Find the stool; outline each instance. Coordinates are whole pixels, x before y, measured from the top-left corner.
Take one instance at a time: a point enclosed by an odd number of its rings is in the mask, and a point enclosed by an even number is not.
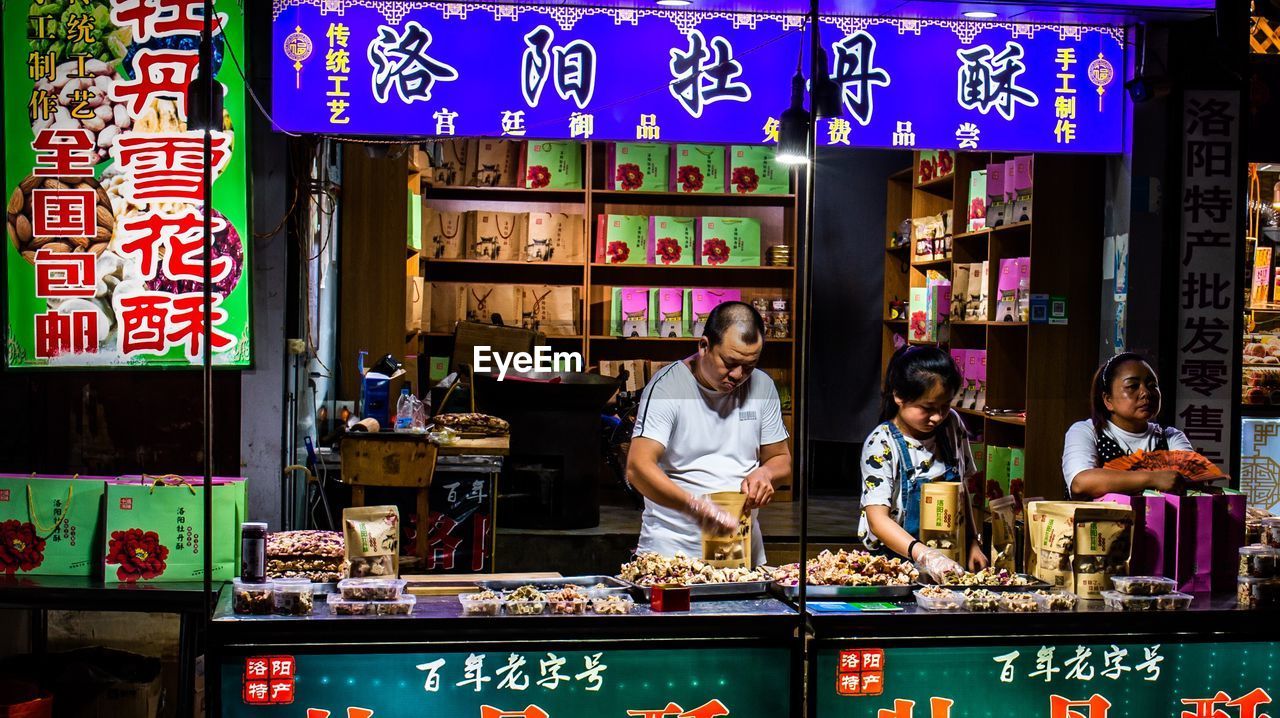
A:
[[[389,487],[415,490],[418,527],[416,542],[416,555],[425,560],[428,546],[429,490],[437,461],[438,447],[421,434],[387,433],[355,433],[344,436],[341,443],[341,480],[352,487],[352,506],[365,506],[365,487]]]

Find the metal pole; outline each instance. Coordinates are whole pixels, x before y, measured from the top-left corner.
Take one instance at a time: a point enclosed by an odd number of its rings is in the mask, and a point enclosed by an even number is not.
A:
[[[204,493],[203,529],[204,533],[203,576],[204,605],[206,626],[212,617],[213,605],[212,572],[213,522],[212,518],[213,506],[213,399],[212,346],[213,328],[211,260],[213,251],[212,230],[213,196],[212,155],[212,137],[214,98],[212,31],[214,15],[214,0],[205,0],[199,59],[199,80],[197,91],[204,95],[205,123],[203,138],[203,326],[202,349]]]
[[[800,353],[801,363],[798,379],[799,410],[796,416],[796,434],[799,439],[796,481],[799,488],[800,509],[799,609],[803,626],[807,626],[807,555],[808,551],[809,445],[807,433],[809,411],[807,388],[809,381],[807,364],[811,342],[810,312],[812,267],[811,256],[815,224],[817,125],[815,91],[819,74],[826,70],[817,63],[820,46],[818,0],[811,0],[809,13],[810,49],[809,116],[810,120],[807,151],[809,160],[806,164],[805,201],[805,219],[799,255],[803,293],[800,308]]]

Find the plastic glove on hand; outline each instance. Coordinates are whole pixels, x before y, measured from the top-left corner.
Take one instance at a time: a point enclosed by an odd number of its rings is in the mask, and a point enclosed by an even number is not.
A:
[[[935,583],[942,584],[945,576],[949,574],[963,574],[964,570],[961,565],[947,556],[937,548],[924,547],[919,550],[916,565],[919,570],[930,577]]]
[[[702,530],[716,536],[722,536],[732,534],[737,528],[737,521],[728,513],[707,499],[691,497],[684,513],[696,521]]]

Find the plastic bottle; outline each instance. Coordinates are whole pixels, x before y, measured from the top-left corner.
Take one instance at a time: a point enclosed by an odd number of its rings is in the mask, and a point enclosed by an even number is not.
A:
[[[411,430],[413,414],[413,398],[410,391],[410,387],[406,385],[402,390],[397,404],[396,419],[394,426],[395,432],[407,432]]]

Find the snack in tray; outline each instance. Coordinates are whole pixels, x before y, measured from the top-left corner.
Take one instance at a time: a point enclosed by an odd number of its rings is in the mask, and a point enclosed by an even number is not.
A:
[[[1074,610],[1078,598],[1072,593],[1064,591],[1037,591],[1031,594],[1038,604],[1041,611],[1048,612],[1057,612]]]
[[[1103,591],[1102,595],[1106,606],[1110,608],[1125,611],[1151,611],[1182,610],[1189,607],[1193,599],[1191,595],[1173,592],[1156,595],[1140,595],[1126,594],[1115,591]]]
[[[968,611],[975,612],[997,612],[1000,608],[1000,594],[984,589],[979,589],[971,588],[964,591],[965,607]]]
[[[588,596],[579,586],[567,585],[560,589],[547,593],[546,598],[553,614],[566,615],[584,614],[587,608]]]
[[[1005,587],[1030,585],[1031,581],[1028,577],[1003,569],[985,568],[975,573],[950,573],[944,575],[943,585],[956,586],[998,586]]]
[[[338,588],[343,598],[350,601],[389,601],[398,599],[406,583],[403,579],[352,578],[343,580],[338,583]]]
[[[233,595],[233,613],[243,615],[269,615],[273,609],[273,585],[269,583],[244,583],[238,578],[234,578],[232,587]]]
[[[918,606],[924,610],[933,611],[950,611],[962,609],[964,603],[964,596],[959,592],[933,585],[921,587],[914,592]]]
[[[908,562],[901,559],[872,554],[862,551],[846,551],[842,549],[834,553],[825,550],[807,562],[808,583],[812,585],[837,586],[903,586],[915,583],[918,578],[918,571]],[[788,564],[777,569],[773,574],[773,580],[784,586],[794,586],[799,584],[799,564]]]
[[[459,595],[459,600],[462,606],[464,615],[489,616],[495,616],[500,613],[502,604],[502,596],[490,590],[484,590],[476,593]]]
[[[1033,596],[1025,593],[1014,593],[1012,592],[1003,594],[1000,599],[1000,607],[1002,611],[1018,613],[1033,613],[1040,611],[1040,605]]]
[[[1176,592],[1164,594],[1155,597],[1156,610],[1160,611],[1173,610],[1184,610],[1190,607],[1193,600],[1192,596],[1187,594]]]
[[[312,612],[314,605],[311,581],[298,577],[297,579],[282,579],[274,582],[274,613],[290,616],[309,616]]]
[[[634,601],[630,596],[619,594],[597,597],[592,602],[592,609],[596,614],[607,615],[621,615],[630,613],[634,605]]]
[[[338,532],[330,531],[303,530],[299,531],[277,532],[269,535],[266,543],[267,577],[271,579],[304,578],[316,583],[331,583],[339,580],[343,571],[344,552],[342,535]]]
[[[357,615],[379,616],[398,615],[410,615],[416,603],[416,596],[406,595],[391,601],[356,601],[345,599],[339,594],[328,594],[327,601],[330,609],[334,615],[342,615],[346,616]]]
[[[462,434],[482,434],[486,436],[497,437],[510,435],[510,425],[506,420],[485,414],[475,413],[447,413],[438,415],[432,419],[436,427],[447,428]]]
[[[948,551],[954,548],[955,546],[953,541],[949,539],[931,539],[925,542],[926,546],[940,550]]]
[[[715,568],[701,560],[688,557],[680,552],[670,559],[654,553],[645,552],[637,555],[634,561],[623,564],[618,578],[646,587],[662,584],[677,584],[681,585],[748,582],[766,580],[765,572],[743,568]]]
[[[1280,550],[1265,546],[1251,545],[1239,548],[1239,576],[1257,578],[1274,578],[1280,575]]]
[[[539,591],[533,585],[528,585],[517,588],[505,597],[506,610],[509,615],[541,615],[545,610],[547,599],[547,595]]]
[[[1117,592],[1131,596],[1157,596],[1167,594],[1176,590],[1177,584],[1176,580],[1154,576],[1113,576],[1112,581]]]

